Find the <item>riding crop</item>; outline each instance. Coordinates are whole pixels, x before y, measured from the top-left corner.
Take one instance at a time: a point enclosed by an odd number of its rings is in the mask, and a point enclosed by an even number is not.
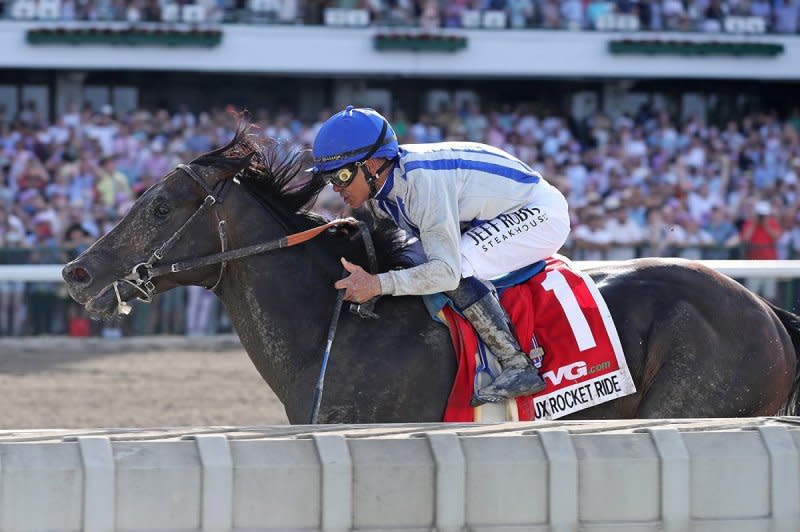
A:
[[[323,354],[322,363],[318,379],[314,392],[312,408],[310,419],[310,424],[317,424],[319,410],[324,386],[324,382],[327,366],[331,351],[343,302],[343,298],[346,290],[340,288],[337,292],[337,297],[328,331],[324,353]],[[348,272],[343,269],[343,275]]]

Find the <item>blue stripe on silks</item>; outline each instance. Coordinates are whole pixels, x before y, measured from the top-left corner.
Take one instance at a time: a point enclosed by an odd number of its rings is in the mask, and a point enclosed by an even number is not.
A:
[[[399,197],[397,197],[397,202],[399,209],[400,213],[403,217],[407,225],[411,228],[415,235],[415,236],[419,237],[420,235],[419,228],[414,224],[413,224],[408,216],[403,200]]]
[[[397,225],[401,224],[400,223],[400,214],[398,209],[396,205],[392,202],[388,200],[379,200],[378,203],[381,208],[390,215]]]
[[[394,167],[388,174],[388,176],[384,184],[375,197],[379,200],[383,200],[387,199],[388,194],[391,192],[394,186]]]
[[[434,149],[424,152],[410,152],[400,149],[406,153],[420,153],[433,154],[440,153],[451,154],[459,152],[474,153],[496,157],[503,160],[512,161],[521,164],[528,170],[532,171],[529,166],[507,152],[499,151],[491,151],[477,146],[460,146],[455,150],[450,148]]]
[[[434,170],[454,170],[458,169],[467,170],[475,170],[507,178],[521,183],[538,184],[541,178],[538,174],[528,174],[519,170],[505,166],[481,161],[475,161],[460,159],[437,159],[439,160],[421,161],[416,161],[410,162],[405,165],[405,171],[408,172],[419,169]]]

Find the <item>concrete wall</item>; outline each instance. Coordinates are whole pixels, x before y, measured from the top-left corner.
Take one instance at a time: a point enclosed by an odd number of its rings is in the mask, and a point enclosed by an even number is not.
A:
[[[612,56],[607,50],[608,40],[632,35],[617,33],[522,30],[466,30],[460,33],[469,38],[468,49],[454,53],[377,52],[372,45],[373,29],[277,26],[225,25],[223,43],[216,48],[73,46],[32,46],[26,43],[25,30],[48,23],[14,22],[0,22],[0,68],[108,69],[285,73],[298,74],[353,74],[449,77],[565,77],[588,76],[635,78],[653,77],[747,79],[800,79],[800,36],[734,36],[715,34],[635,34],[636,37],[704,41],[746,41],[783,43],[787,50],[777,58]]]
[[[708,420],[613,422],[556,422],[479,425],[462,424],[246,428],[77,432],[51,431],[0,433],[0,531],[144,530],[323,530],[556,531],[756,531],[797,530],[800,525],[800,432],[797,418],[758,420]]]

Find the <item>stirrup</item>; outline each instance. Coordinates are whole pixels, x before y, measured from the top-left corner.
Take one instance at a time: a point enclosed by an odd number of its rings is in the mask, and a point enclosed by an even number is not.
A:
[[[477,406],[481,404],[499,402],[518,397],[536,394],[546,389],[546,383],[532,363],[525,367],[507,368],[489,384],[481,389],[474,392],[471,402],[471,406]]]

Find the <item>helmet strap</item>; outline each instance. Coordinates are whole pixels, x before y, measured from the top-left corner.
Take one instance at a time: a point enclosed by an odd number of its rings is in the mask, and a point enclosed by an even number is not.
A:
[[[382,172],[395,163],[395,158],[391,159],[387,159],[378,169],[374,174],[370,171],[365,161],[356,164],[361,167],[364,173],[366,181],[369,187],[370,194],[369,197],[374,198],[378,192],[377,182]]]
[[[379,148],[383,146],[386,135],[388,128],[388,123],[384,118],[381,130],[377,139],[363,158],[364,161],[370,159],[376,152]]]

